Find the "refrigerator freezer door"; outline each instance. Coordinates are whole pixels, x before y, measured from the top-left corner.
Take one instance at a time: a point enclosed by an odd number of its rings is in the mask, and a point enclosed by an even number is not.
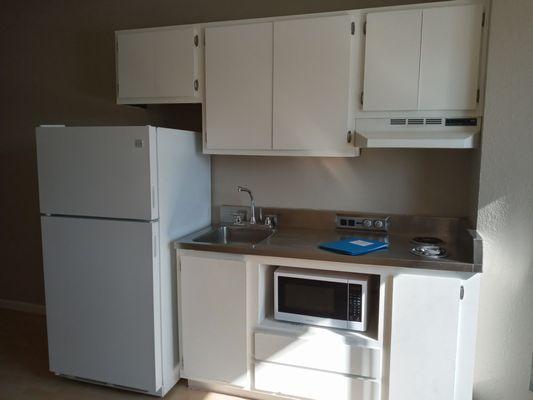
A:
[[[40,206],[41,213],[65,215],[103,217],[121,219],[150,220],[158,218],[157,197],[157,153],[156,128],[145,126],[137,127],[81,127],[37,128],[36,138],[38,167]]]
[[[161,386],[161,347],[159,279],[158,222],[139,222],[41,216],[50,370],[57,373],[159,394]]]

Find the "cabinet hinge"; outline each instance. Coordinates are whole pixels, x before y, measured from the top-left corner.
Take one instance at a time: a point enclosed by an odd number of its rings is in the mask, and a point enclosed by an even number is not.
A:
[[[361,92],[360,97],[360,104],[363,105],[364,101],[364,92],[365,91]]]
[[[365,21],[363,25],[363,34],[366,35],[367,29],[367,21]]]
[[[486,14],[487,13],[483,12],[482,17],[482,22],[481,24],[483,28],[485,26]]]
[[[351,22],[351,35],[355,35],[355,22]]]
[[[199,90],[199,83],[198,79],[195,79],[194,82],[194,90],[197,91]]]
[[[461,285],[460,290],[460,300],[463,300],[464,296],[464,286]]]
[[[476,98],[476,103],[479,103],[480,101],[480,89],[477,89]]]
[[[195,47],[198,47],[199,43],[199,37],[200,36],[196,35],[194,37],[194,41],[193,39]]]

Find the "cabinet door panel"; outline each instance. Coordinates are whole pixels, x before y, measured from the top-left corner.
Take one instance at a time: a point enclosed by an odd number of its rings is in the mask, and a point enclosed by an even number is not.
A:
[[[148,97],[156,95],[155,90],[154,81],[155,77],[154,48],[155,43],[153,35],[142,32],[134,33],[119,33],[117,37],[118,55],[117,53],[118,93],[118,98]]]
[[[367,18],[364,79],[364,98],[363,107],[364,111],[416,110],[418,106],[418,90],[420,51],[422,10],[408,10],[400,11],[368,13]]]
[[[181,306],[183,365],[183,376],[191,379],[222,382],[240,386],[247,385],[247,367],[246,312],[245,263],[238,261],[197,257],[181,256]]]
[[[351,41],[353,37],[350,33],[350,20],[348,16],[336,16],[274,22],[274,84],[273,145],[274,149],[291,150],[320,150],[346,148],[346,135],[348,123],[348,109],[350,73],[350,59]]]
[[[192,27],[183,29],[171,29],[154,32],[155,40],[155,91],[158,97],[186,97],[195,95],[194,84],[196,67],[195,63],[196,59],[194,41],[195,30]]]
[[[206,125],[207,147],[211,149],[237,149],[258,150],[271,149],[272,141],[272,23],[261,23],[231,26],[211,27],[205,29],[206,41]]]
[[[141,103],[196,102],[199,95],[199,91],[194,90],[194,81],[197,77],[198,63],[198,49],[194,43],[194,38],[197,28],[190,26],[133,31],[117,31],[117,58],[118,102],[128,104]]]
[[[423,10],[423,18],[420,71],[420,110],[450,110],[475,109],[477,105],[477,96],[483,9],[483,5],[469,5],[453,7],[439,7]]]
[[[454,388],[457,351],[457,340],[460,305],[460,292],[461,280],[455,278],[409,275],[405,274],[394,277],[393,291],[390,366],[390,379],[389,396],[390,400],[416,399],[449,400],[454,398]]]

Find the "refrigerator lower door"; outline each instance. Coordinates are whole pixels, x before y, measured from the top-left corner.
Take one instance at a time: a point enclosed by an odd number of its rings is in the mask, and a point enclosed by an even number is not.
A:
[[[56,373],[142,391],[157,395],[161,388],[161,361],[159,283],[158,222],[133,222],[129,221],[42,216],[41,220],[42,228],[44,269],[50,370]]]

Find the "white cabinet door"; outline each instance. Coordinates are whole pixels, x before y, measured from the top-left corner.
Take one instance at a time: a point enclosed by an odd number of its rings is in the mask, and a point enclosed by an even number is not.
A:
[[[155,91],[154,78],[155,74],[154,67],[154,35],[139,31],[138,32],[124,33],[118,32],[116,38],[117,54],[117,92],[118,102],[126,101],[122,99],[132,98],[151,97],[155,96]]]
[[[198,78],[198,51],[199,41],[197,28],[192,26],[155,29],[127,31],[120,31],[116,33],[117,48],[117,100],[118,104],[197,102],[201,101],[200,90],[194,83]]]
[[[247,380],[246,299],[245,276],[245,262],[232,260],[191,256],[181,256],[181,313],[182,329],[183,377],[197,380],[223,382],[245,387]]]
[[[205,129],[208,149],[270,150],[272,146],[272,23],[259,23],[230,26],[211,27],[205,28],[206,44],[205,54],[206,72],[206,84]]]
[[[464,6],[428,8],[423,11],[423,19],[420,70],[420,96],[419,101],[421,110],[468,110],[477,108],[477,96],[483,9],[483,5],[466,5]]]
[[[334,16],[332,17],[310,18],[274,22],[274,90],[273,131],[273,148],[283,150],[336,150],[350,147],[346,140],[348,121],[349,86],[350,78],[350,55],[352,36],[350,30],[350,16]]]
[[[422,15],[422,10],[407,10],[405,11],[397,11],[369,13],[366,20],[366,40],[364,78],[364,92],[363,111],[414,110],[418,109],[418,88]]]
[[[418,399],[449,400],[454,398],[454,391],[458,338],[458,327],[459,323],[461,280],[456,278],[411,275],[405,274],[394,277],[393,286],[392,322],[391,330],[389,396],[390,400]]]

